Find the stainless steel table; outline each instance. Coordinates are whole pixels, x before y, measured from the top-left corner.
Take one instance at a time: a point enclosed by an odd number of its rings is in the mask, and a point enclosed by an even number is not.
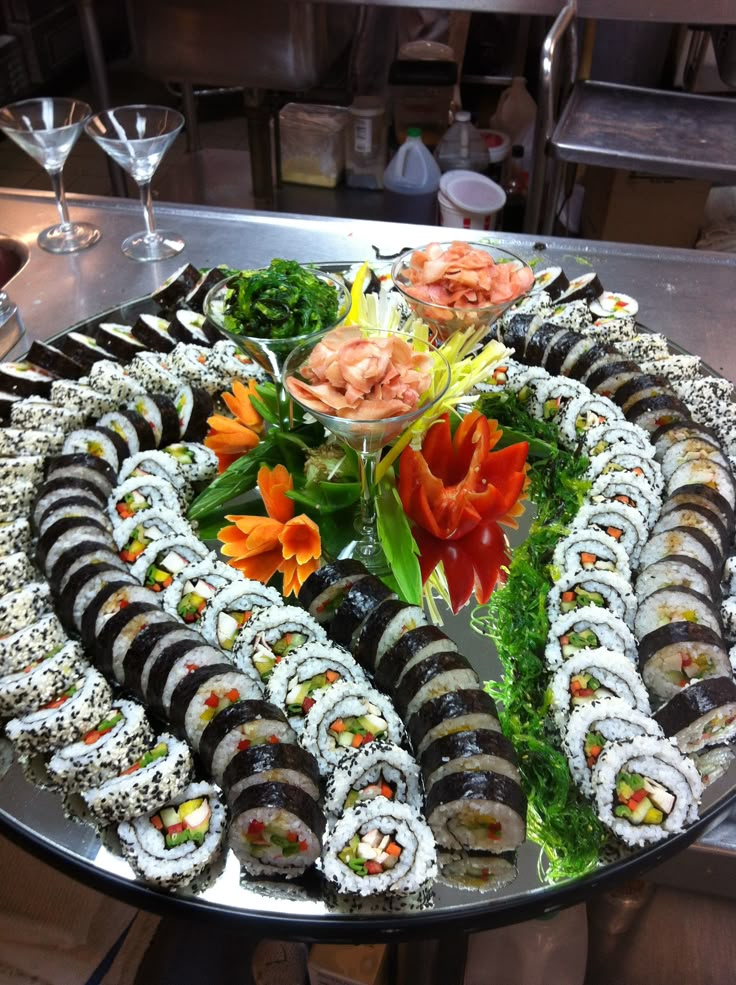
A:
[[[247,267],[261,265],[278,255],[303,261],[356,260],[374,256],[376,248],[384,255],[447,235],[437,228],[376,222],[158,205],[157,214],[182,232],[188,244],[184,256],[161,264],[141,265],[122,256],[119,243],[140,223],[140,205],[122,200],[73,197],[71,206],[74,217],[89,218],[102,228],[102,241],[90,251],[73,256],[52,256],[37,249],[36,235],[55,215],[51,195],[0,190],[0,232],[20,241],[29,249],[30,261],[6,286],[26,327],[26,337],[15,348],[20,354],[32,338],[46,338],[74,323],[127,300],[148,294],[186,259],[201,267],[221,263]],[[736,379],[736,347],[730,344],[736,256],[550,238],[543,242],[527,236],[499,234],[492,239],[528,258],[538,256],[543,264],[562,264],[569,276],[595,268],[605,287],[639,297],[641,322],[701,356],[725,376]],[[736,895],[736,824],[728,817],[662,870],[662,880],[687,884],[689,889]],[[21,776],[10,790],[5,779],[0,814],[12,822],[15,810],[27,796]],[[66,833],[77,856],[84,859],[89,847],[88,829],[68,824]],[[38,837],[36,847],[61,863],[75,861]],[[351,927],[345,924],[329,936],[350,940]],[[123,879],[108,890],[123,893]],[[86,874],[78,860],[75,871]],[[459,238],[473,238],[455,230]]]

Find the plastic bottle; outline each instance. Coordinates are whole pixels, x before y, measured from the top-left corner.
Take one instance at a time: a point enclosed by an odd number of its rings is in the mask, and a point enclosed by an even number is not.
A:
[[[480,172],[487,172],[489,161],[488,152],[482,135],[471,122],[470,113],[466,111],[456,111],[454,122],[442,138],[435,152],[435,157],[442,172],[459,169]]]
[[[528,174],[523,167],[524,147],[518,144],[513,146],[512,151],[508,179],[503,187],[506,194],[506,202],[503,213],[503,231],[522,232],[526,207],[528,182]]]
[[[526,89],[526,80],[522,77],[514,77],[511,86],[504,90],[499,99],[496,111],[492,117],[490,123],[491,128],[500,130],[510,137],[512,144],[523,144],[523,137],[528,130],[532,131],[537,109],[535,101]]]
[[[384,171],[384,218],[389,221],[428,224],[435,224],[437,213],[437,195],[441,171],[431,153],[422,142],[420,127],[410,127],[407,132],[407,139],[400,147]]]

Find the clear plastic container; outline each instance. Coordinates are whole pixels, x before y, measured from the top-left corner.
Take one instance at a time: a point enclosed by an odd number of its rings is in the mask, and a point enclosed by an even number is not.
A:
[[[389,221],[428,224],[435,224],[437,217],[437,195],[441,173],[438,165],[431,153],[422,141],[421,130],[417,127],[409,127],[406,139],[389,163],[384,172],[384,218]]]
[[[490,125],[493,129],[501,131],[509,136],[512,144],[523,143],[522,139],[527,131],[532,131],[537,109],[536,102],[526,89],[526,80],[522,77],[514,77],[511,86],[504,90],[499,98],[496,110],[490,121]]]
[[[279,112],[281,175],[283,181],[292,183],[334,188],[341,180],[345,164],[344,131],[349,119],[347,110],[342,107],[311,104],[288,103]]]
[[[487,171],[489,161],[488,152],[483,137],[478,129],[472,124],[469,111],[457,111],[453,123],[442,138],[435,152],[435,157],[442,172],[459,169],[481,172]]]
[[[372,189],[381,189],[383,185],[383,174],[386,163],[386,111],[383,102],[378,97],[362,96],[356,98],[349,108],[350,120],[345,132],[346,136],[346,183],[349,187]]]

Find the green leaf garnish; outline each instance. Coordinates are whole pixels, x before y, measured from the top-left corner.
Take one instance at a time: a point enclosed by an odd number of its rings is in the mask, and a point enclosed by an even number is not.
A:
[[[403,600],[414,605],[422,605],[422,583],[418,557],[419,552],[397,490],[393,470],[388,470],[378,487],[376,499],[378,533],[383,550],[394,577],[398,593]]]

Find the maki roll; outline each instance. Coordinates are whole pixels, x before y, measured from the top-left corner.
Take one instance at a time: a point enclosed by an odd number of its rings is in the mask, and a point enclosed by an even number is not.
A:
[[[446,693],[480,686],[478,677],[467,659],[455,650],[435,653],[415,664],[399,678],[393,698],[397,708],[402,717],[407,720],[428,701]]]
[[[386,739],[400,746],[404,740],[404,727],[387,697],[361,682],[338,682],[318,693],[306,721],[301,742],[318,760],[321,772],[326,776],[340,762],[346,751],[352,753],[376,739]]]
[[[608,534],[596,528],[587,529],[583,528],[574,531],[557,542],[553,556],[552,565],[554,574],[563,573],[569,574],[592,571],[608,571],[615,572],[627,581],[630,581],[629,559],[620,543]]]
[[[0,457],[13,457],[17,452],[18,448],[23,447],[26,454],[38,454],[45,455],[57,451],[62,447],[65,437],[65,432],[58,427],[50,430],[36,429],[25,431],[16,427],[0,427]]]
[[[347,592],[357,581],[368,576],[368,571],[360,561],[345,559],[321,567],[311,574],[303,584],[298,596],[298,601],[318,623],[329,623],[344,599]]]
[[[277,655],[282,657],[305,641],[296,638],[304,635],[309,636],[309,632],[299,631],[304,614],[296,607],[284,607],[279,593],[257,581],[240,577],[219,588],[206,603],[200,621],[200,631],[209,642],[226,650],[233,650],[252,619],[263,613],[257,629],[248,635],[249,645],[256,647],[262,642]],[[303,627],[309,629],[310,620],[307,616]],[[258,637],[259,631],[264,635],[263,642]],[[276,626],[282,627],[285,633],[280,633]]]
[[[700,594],[694,590],[675,585],[658,589],[639,601],[634,624],[634,631],[637,638],[641,639],[660,628],[679,622],[686,622],[698,626],[703,626],[718,634],[721,630],[719,614],[709,597]]]
[[[366,619],[354,650],[355,658],[361,665],[370,671],[375,671],[385,654],[404,634],[429,624],[421,607],[410,605],[397,599],[387,599],[376,608]]]
[[[187,786],[192,770],[192,757],[187,745],[166,732],[158,736],[153,744],[141,755],[126,763],[125,767],[117,774],[92,787],[81,792],[82,799],[94,818],[104,823],[131,819],[146,812],[154,812],[174,798]]]
[[[407,729],[417,756],[421,759],[428,745],[437,739],[449,734],[475,729],[489,729],[493,731],[501,731],[497,710],[492,698],[484,691],[476,688],[449,692],[426,702],[408,721]]]
[[[172,369],[167,359],[163,359],[159,352],[141,352],[133,359],[129,367],[129,372],[147,391],[164,394],[173,398],[181,386],[182,379]]]
[[[124,663],[129,648],[138,634],[152,624],[161,624],[170,625],[170,618],[156,606],[143,602],[133,602],[112,616],[105,624],[97,639],[96,654],[96,665],[111,679],[122,685],[124,679]]]
[[[595,272],[588,272],[577,277],[570,281],[566,290],[559,296],[558,300],[562,303],[569,303],[575,301],[582,300],[588,303],[592,302],[599,298],[603,293],[603,286],[598,276]]]
[[[50,393],[52,382],[57,376],[28,361],[0,362],[0,387],[3,391],[21,396],[29,396],[33,395],[46,396]]]
[[[111,353],[116,359],[127,362],[145,347],[133,334],[129,326],[116,323],[100,323],[94,331],[96,339],[107,353]]]
[[[95,611],[104,599],[121,589],[132,587],[133,582],[129,575],[111,564],[85,564],[69,579],[60,598],[60,608],[63,622],[80,633],[86,646],[93,648],[95,644]],[[117,600],[124,599],[122,595]]]
[[[62,454],[91,454],[106,461],[116,473],[130,452],[126,441],[115,431],[109,428],[99,426],[84,430],[80,429],[70,432],[63,445]]]
[[[534,291],[541,290],[546,291],[552,301],[556,301],[563,293],[569,289],[570,283],[560,266],[551,266],[543,269],[535,274],[535,286]]]
[[[229,803],[233,803],[245,788],[267,782],[276,782],[289,784],[300,788],[315,801],[320,800],[320,780],[318,766],[313,756],[305,750],[290,742],[267,742],[250,746],[235,753],[225,769],[221,782]]]
[[[268,680],[275,665],[283,658],[309,642],[328,642],[325,630],[307,613],[295,606],[272,605],[261,610],[251,617],[239,634],[233,652],[233,659],[237,666],[247,673],[256,672],[264,685]]]
[[[148,423],[154,435],[156,446],[160,447],[178,441],[180,436],[178,415],[173,400],[164,394],[154,394],[150,395],[141,395],[130,400],[127,406],[140,414]]]
[[[699,436],[697,431],[691,436],[683,437],[681,441],[672,442],[666,449],[661,458],[661,464],[662,474],[667,482],[678,468],[690,460],[712,459],[722,466],[728,468],[728,461],[721,447],[709,438]]]
[[[183,533],[178,533],[157,539],[148,544],[137,557],[130,567],[130,574],[154,593],[162,593],[172,584],[175,577],[183,572],[186,567],[199,562],[208,557],[210,553],[207,547],[190,531]]]
[[[167,720],[171,715],[173,697],[178,687],[195,673],[215,668],[218,672],[231,671],[230,665],[223,664],[221,652],[199,640],[181,638],[170,632],[166,638],[167,643],[159,649],[156,657],[152,656],[144,663],[140,676],[140,683],[136,689],[157,716]],[[206,716],[211,709],[214,714],[228,706],[237,693],[241,697],[242,682],[234,678],[232,693],[228,699],[220,688],[203,712]],[[203,673],[195,680],[201,682]],[[182,714],[186,714],[186,708],[182,708]],[[180,690],[179,698],[184,697]]]
[[[61,624],[55,614],[50,612],[28,626],[0,640],[0,674],[6,674],[19,670],[31,664],[39,653],[48,653],[66,643],[66,635]]]
[[[34,654],[32,661],[25,666],[0,677],[0,716],[18,716],[37,710],[62,694],[80,678],[87,666],[82,648],[76,642],[68,641],[39,654]]]
[[[715,600],[719,597],[720,590],[716,574],[701,562],[683,555],[666,556],[642,569],[637,577],[635,589],[639,601],[661,588],[672,586],[680,586],[687,589],[691,589]]]
[[[619,698],[609,696],[575,707],[569,717],[563,739],[563,749],[567,758],[573,778],[586,796],[593,796],[592,771],[607,742],[633,739],[638,736],[663,737],[662,729],[653,718],[638,711]]]
[[[633,634],[622,618],[605,609],[593,605],[575,609],[561,615],[551,624],[545,651],[545,661],[549,670],[555,670],[564,662],[584,650],[590,650],[602,647],[624,654],[634,665],[637,661],[637,652],[636,641]]]
[[[178,534],[185,535],[191,532],[190,526],[178,510],[158,509],[151,509],[123,520],[115,521],[113,536],[120,558],[128,565],[132,565],[153,541]]]
[[[131,328],[131,334],[149,350],[163,353],[170,352],[175,343],[171,337],[168,330],[170,322],[166,319],[152,314],[141,314]]]
[[[162,596],[162,603],[165,609],[173,615],[188,624],[198,623],[209,600],[213,598],[218,591],[228,585],[241,579],[241,575],[237,570],[218,560],[212,554],[203,560],[190,564],[177,575]]]
[[[564,444],[569,448],[575,448],[587,432],[610,424],[623,418],[623,414],[615,404],[606,397],[586,392],[569,400],[557,416],[560,436]]]
[[[654,717],[667,737],[674,740],[682,753],[687,754],[698,751],[708,746],[727,743],[736,732],[736,685],[730,675],[693,681],[673,696],[656,712]]]
[[[592,458],[586,476],[590,481],[594,481],[600,476],[613,472],[617,474],[630,472],[639,477],[645,479],[656,494],[661,495],[664,485],[664,481],[659,464],[652,457],[642,456],[636,448],[630,448],[625,445],[616,445],[607,451]]]
[[[28,362],[34,366],[44,370],[52,377],[61,377],[69,379],[78,379],[85,374],[85,367],[81,365],[72,358],[51,345],[35,339],[31,344],[28,354]]]
[[[85,384],[64,380],[57,380],[52,384],[50,398],[52,402],[60,406],[66,406],[92,417],[97,417],[109,411],[114,409],[115,399],[111,394],[104,394]]]
[[[31,527],[29,522],[24,516],[6,521],[0,521],[0,557],[4,557],[20,551],[28,552],[31,544]]]
[[[680,753],[669,741],[655,737],[638,736],[633,740],[608,742],[598,758],[591,780],[595,793],[597,813],[601,821],[628,845],[643,845],[661,840],[671,834],[680,831],[697,816],[702,784],[695,765]]]
[[[31,582],[20,588],[6,594],[0,598],[0,639],[10,635],[32,624],[51,609],[51,602],[49,588],[45,582]]]
[[[36,549],[36,562],[48,577],[59,558],[80,542],[87,540],[106,546],[112,551],[113,545],[106,518],[98,519],[87,516],[65,517],[48,526],[37,542]]]
[[[288,879],[298,877],[320,857],[325,826],[324,815],[314,799],[297,786],[278,782],[266,782],[246,787],[231,805],[231,820],[228,835],[228,844],[249,876],[283,876]]]
[[[328,818],[337,819],[346,811],[358,805],[380,798],[396,803],[405,803],[420,812],[422,806],[422,784],[418,765],[409,753],[390,742],[378,740],[360,748],[355,754],[345,756],[328,778],[326,786],[324,807]]]
[[[537,388],[534,396],[530,402],[529,411],[533,417],[539,420],[550,421],[558,421],[563,416],[568,404],[581,397],[590,397],[589,393],[584,386],[576,381],[557,376],[552,376]]]
[[[168,311],[174,309],[181,304],[188,295],[195,289],[201,278],[201,272],[189,262],[179,268],[165,280],[163,284],[152,293],[151,298],[164,310]]]
[[[89,372],[89,385],[99,392],[110,393],[118,404],[145,393],[143,386],[124,368],[116,361],[106,360],[96,362]]]
[[[61,497],[56,503],[49,506],[38,519],[38,533],[42,537],[48,528],[54,525],[59,521],[70,518],[87,518],[97,521],[106,531],[111,532],[112,526],[101,503],[93,497],[85,494]]]
[[[10,412],[10,422],[12,427],[21,429],[60,430],[66,434],[75,429],[84,427],[87,419],[87,414],[78,410],[57,405],[40,397],[30,397],[16,401],[13,405]]]
[[[38,708],[6,723],[6,736],[12,741],[19,756],[26,756],[39,752],[44,752],[75,741],[95,725],[110,706],[111,698],[110,687],[101,674],[93,668],[87,666],[71,685],[66,686]]]
[[[117,773],[122,765],[139,759],[152,744],[154,736],[141,705],[130,700],[116,699],[88,730],[73,741],[57,749],[46,766],[52,781],[67,790],[77,790],[90,787]]]
[[[233,775],[227,773],[229,766],[238,755],[253,749],[276,746],[282,743],[293,744],[296,738],[282,711],[274,705],[261,699],[245,699],[232,704],[209,721],[200,738],[198,753],[204,769],[219,784],[228,787],[227,776],[234,782]],[[313,757],[309,756],[309,762],[314,763]]]
[[[162,451],[174,458],[177,463],[182,469],[186,478],[191,482],[210,481],[215,478],[218,472],[218,462],[216,454],[210,449],[203,445],[195,442],[179,442],[165,446]]]
[[[564,733],[568,718],[574,708],[608,695],[619,697],[644,714],[650,714],[649,698],[643,683],[631,661],[621,654],[601,647],[593,650],[583,651],[563,663],[554,674],[550,683],[551,707],[558,729]]]
[[[111,520],[115,523],[152,509],[181,512],[183,505],[178,491],[169,481],[155,476],[145,475],[129,478],[115,487],[109,498],[107,508]]]
[[[721,464],[713,458],[697,458],[686,461],[676,468],[669,478],[667,484],[667,491],[670,495],[683,487],[699,484],[705,485],[719,492],[732,511],[736,502],[736,487],[730,469]]]
[[[422,625],[401,635],[379,660],[374,668],[376,685],[385,692],[391,693],[400,677],[415,664],[437,653],[457,650],[456,644],[437,627],[430,625]]]
[[[648,532],[646,523],[641,513],[632,506],[614,499],[609,501],[602,498],[602,502],[591,502],[583,506],[578,512],[572,524],[573,531],[583,529],[599,529],[618,542],[630,559],[631,566],[636,567],[639,562],[639,557],[647,540]],[[601,578],[606,573],[600,571]],[[616,577],[614,573],[608,573],[612,577]]]
[[[196,339],[192,334],[192,342],[196,341],[201,344],[178,344],[171,353],[169,357],[173,372],[179,377],[180,381],[185,382],[192,386],[200,388],[211,396],[217,394],[222,388],[219,376],[210,369],[207,363],[208,347],[202,346],[203,337],[201,331]],[[186,315],[189,321],[191,313],[179,312],[177,318]],[[191,335],[195,326],[190,320],[190,325],[187,330]],[[202,316],[193,316],[203,322]]]
[[[118,484],[132,477],[143,476],[154,476],[164,479],[176,488],[182,500],[189,500],[191,496],[191,485],[185,474],[184,470],[173,456],[167,454],[163,451],[147,450],[130,456],[119,471],[118,478]]]
[[[123,467],[127,469],[130,458],[154,449],[154,437],[149,425],[142,416],[135,411],[127,410],[110,412],[99,419],[98,426],[107,428],[118,434],[127,444],[130,456]],[[126,476],[119,477],[120,482]]]
[[[429,744],[422,755],[421,763],[426,789],[430,790],[433,784],[441,780],[447,775],[458,772],[480,772],[485,771],[504,775],[519,783],[520,779],[517,757],[512,743],[500,732],[487,729],[477,729],[446,735]]]
[[[706,534],[694,527],[677,526],[652,535],[641,552],[639,565],[642,569],[663,559],[675,555],[693,558],[714,573],[719,571],[722,563],[722,558],[717,548]]]
[[[162,888],[170,888],[188,883],[207,868],[221,853],[225,834],[226,811],[215,788],[207,783],[195,783],[190,785],[154,813],[148,812],[118,825],[118,833],[124,856],[138,875],[146,881]]]
[[[233,667],[223,663],[202,667],[187,674],[173,689],[169,710],[169,717],[173,726],[183,732],[194,749],[198,748],[201,737],[209,722],[224,710],[242,700],[256,700],[261,694],[252,680]]]
[[[176,440],[188,441],[201,441],[207,433],[208,426],[207,419],[213,414],[213,402],[209,393],[199,387],[185,384],[177,393],[173,399],[178,419],[178,434],[176,438],[162,443],[169,444]]]
[[[35,575],[34,569],[30,559],[26,553],[21,551],[8,555],[0,559],[0,595],[22,587],[25,583],[33,580]]]
[[[368,683],[365,674],[349,653],[333,644],[313,642],[304,645],[278,662],[275,666],[266,687],[266,698],[285,712],[291,725],[297,733],[301,732],[306,717],[314,703],[317,692],[342,680]]]
[[[608,610],[625,621],[628,626],[632,627],[636,605],[636,600],[627,581],[614,572],[592,570],[564,574],[551,589],[547,598],[547,610],[550,623],[554,623],[560,615],[586,606],[595,606]]]
[[[526,798],[519,784],[507,775],[489,771],[453,772],[434,783],[427,793],[425,803],[427,820],[438,845],[452,849],[482,850],[501,853],[516,849],[525,839]]]
[[[99,570],[104,565],[106,570],[116,569],[122,573],[126,570],[126,565],[117,555],[112,552],[108,544],[99,540],[92,539],[83,541],[72,546],[58,558],[48,575],[48,581],[54,594],[58,597],[58,601],[63,607],[69,594],[67,587],[74,576],[84,568],[91,566],[97,566]]]
[[[416,892],[436,876],[436,851],[431,831],[420,815],[407,804],[379,797],[374,800],[365,802],[346,812],[329,832],[321,865],[324,876],[339,892],[367,896],[378,894],[407,894]]]
[[[599,476],[594,482],[587,496],[589,502],[596,506],[604,506],[608,504],[619,504],[630,507],[640,515],[648,531],[652,528],[660,515],[662,504],[661,496],[657,494],[645,478],[630,472],[620,472],[614,471]],[[633,523],[630,513],[623,514]]]
[[[478,851],[440,850],[438,852],[438,880],[452,888],[480,892],[495,891],[514,881],[518,873],[518,866],[515,852],[496,854]]]
[[[65,334],[61,342],[64,353],[77,362],[87,371],[98,361],[110,357],[95,337],[85,333],[72,331]]]
[[[327,629],[331,638],[340,645],[352,648],[353,641],[357,642],[364,623],[376,607],[386,600],[395,597],[395,593],[379,579],[372,575],[360,579],[346,591]]]
[[[654,457],[655,450],[646,431],[634,424],[625,420],[611,420],[583,432],[581,437],[584,450],[589,457],[604,453],[618,445],[627,445],[645,457]]]

